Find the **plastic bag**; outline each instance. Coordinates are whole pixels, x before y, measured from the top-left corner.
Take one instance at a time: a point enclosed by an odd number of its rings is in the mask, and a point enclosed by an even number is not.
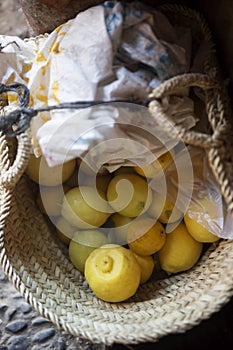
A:
[[[213,174],[208,162],[206,151],[202,148],[191,146],[186,147],[184,144],[178,144],[175,149],[173,161],[165,170],[164,174],[152,180],[151,186],[154,190],[168,198],[181,212],[200,224],[213,234],[221,238],[228,239],[233,239],[233,225],[230,213],[227,210],[224,200],[222,196],[220,187]],[[167,226],[167,231],[170,232],[179,222]],[[161,182],[161,176],[164,176],[164,182]],[[166,188],[160,185],[165,182]]]

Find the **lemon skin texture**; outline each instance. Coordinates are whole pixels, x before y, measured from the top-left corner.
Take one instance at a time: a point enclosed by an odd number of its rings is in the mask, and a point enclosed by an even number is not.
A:
[[[72,263],[79,271],[83,273],[86,260],[90,253],[98,247],[107,243],[107,239],[103,233],[97,230],[85,230],[81,231],[81,230],[75,232],[69,245],[69,256]]]
[[[139,264],[141,268],[141,279],[140,284],[143,284],[147,282],[151,276],[153,272],[155,266],[155,262],[152,256],[141,256],[133,252],[135,256],[137,261]]]
[[[141,269],[132,251],[119,245],[112,244],[108,244],[94,250],[87,258],[85,265],[84,275],[90,287],[97,297],[107,302],[121,302],[126,300],[135,294],[140,284],[141,278]]]
[[[72,225],[83,229],[94,228],[102,226],[106,221],[111,214],[107,212],[109,208],[104,193],[99,194],[94,188],[87,186],[73,188],[66,193],[63,200],[62,205],[61,213],[64,218]]]
[[[151,255],[157,252],[164,246],[166,239],[166,235],[164,227],[161,223],[150,218],[141,218],[143,219],[138,219],[129,224],[127,235],[127,239],[129,247],[136,253],[143,256]]]
[[[159,193],[153,191],[152,194],[152,202],[148,210],[148,213],[153,217],[157,219],[162,223],[166,224],[169,223],[173,223],[183,218],[183,213],[169,200],[163,196]]]
[[[52,167],[49,167],[44,157],[37,158],[32,154],[29,159],[28,165],[25,172],[29,176],[31,180],[41,185],[48,186],[56,186],[67,181],[72,174],[75,169],[76,162],[75,160],[71,160],[60,165]]]
[[[196,221],[190,218],[189,216],[185,215],[184,217],[184,221],[187,228],[189,232],[195,240],[199,241],[197,242],[210,243],[217,242],[220,238],[217,236],[213,234],[199,223]]]
[[[109,239],[109,243],[113,243],[121,245],[123,245],[127,244],[127,232],[129,224],[133,219],[125,216],[123,216],[117,213],[114,213],[110,218],[112,226],[109,232],[109,236],[108,234]]]
[[[172,156],[170,152],[166,152],[153,162],[145,166],[139,167],[140,166],[135,166],[134,169],[138,174],[147,178],[153,178],[166,168],[172,161]]]
[[[182,222],[171,232],[167,234],[167,238],[165,243],[162,249],[158,253],[159,260],[161,268],[168,273],[176,273],[188,270],[196,264],[200,257],[202,251],[203,245],[202,243],[196,241],[189,233],[184,223]]]
[[[136,217],[144,213],[149,207],[151,203],[152,197],[152,193],[145,179],[138,175],[134,174],[123,174],[116,175],[110,182],[107,191],[107,198],[114,211],[124,216],[131,217]]]

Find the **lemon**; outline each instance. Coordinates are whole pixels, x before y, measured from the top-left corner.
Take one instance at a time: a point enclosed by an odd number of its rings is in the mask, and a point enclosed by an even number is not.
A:
[[[117,228],[123,227],[129,223],[134,219],[130,217],[122,216],[122,215],[118,213],[114,213],[111,217],[111,221],[112,221],[116,229]]]
[[[56,224],[56,230],[58,237],[61,241],[67,245],[69,245],[70,241],[72,238],[74,234],[74,233],[77,229],[77,228],[73,226],[68,222],[61,216],[57,219]]]
[[[110,218],[111,225],[111,229],[108,236],[110,244],[111,243],[113,243],[125,245],[127,242],[127,236],[128,224],[134,219],[124,216],[123,216],[118,213],[114,213]]]
[[[109,209],[108,204],[103,193],[99,194],[96,190],[91,187],[85,186],[77,187],[70,190],[65,194],[62,205],[61,213],[64,218],[73,225],[79,228],[83,228],[84,229],[89,228],[93,228],[98,227],[104,224],[108,218],[110,214],[108,212]]]
[[[202,250],[203,244],[195,240],[189,233],[184,223],[182,222],[171,232],[167,236],[166,242],[162,248],[158,253],[161,268],[165,271],[169,273],[176,273],[188,270],[196,264],[200,257]]]
[[[166,240],[166,235],[164,227],[161,223],[150,218],[140,218],[142,219],[135,220],[130,224],[128,228],[127,239],[129,247],[136,253],[143,256],[151,255],[155,253],[161,249],[164,245]]]
[[[108,244],[94,250],[88,257],[85,264],[84,275],[90,287],[99,299],[109,302],[121,302],[128,299],[135,294],[139,286],[141,278],[141,269],[132,251],[119,245],[112,244]]]
[[[135,256],[137,261],[141,268],[141,277],[140,284],[143,284],[147,282],[151,276],[153,272],[155,266],[155,262],[152,256],[143,256],[139,255],[134,252],[133,252]]]
[[[197,241],[209,243],[218,241],[220,238],[209,230],[207,228],[217,221],[222,218],[221,207],[218,206],[218,203],[213,202],[212,200],[206,197],[200,197],[190,203],[189,209],[184,218],[185,223],[187,228],[189,232]],[[191,212],[192,218],[187,213]]]
[[[205,243],[212,243],[218,241],[220,238],[212,233],[195,220],[190,218],[189,216],[185,215],[184,217],[184,221],[187,228],[189,232],[195,240]]]
[[[69,245],[69,256],[72,263],[80,272],[84,272],[84,268],[86,260],[90,253],[98,247],[107,243],[107,241],[106,237],[101,231],[97,230],[81,230],[75,232]]]
[[[166,224],[169,223],[173,223],[181,219],[183,215],[183,213],[168,199],[159,193],[153,191],[152,196],[152,201],[150,206],[148,210],[148,213],[153,217],[157,219],[162,223]]]
[[[134,174],[124,174],[124,173],[116,176],[110,181],[107,192],[107,198],[110,204],[115,211],[124,216],[131,217],[136,217],[142,214],[147,210],[151,203],[152,193],[151,195],[151,190],[148,186],[147,182],[142,178],[138,175]]]
[[[49,167],[44,157],[37,158],[32,154],[29,159],[28,165],[25,172],[30,178],[30,179],[39,184],[46,186],[56,186],[60,184],[65,182],[70,177],[73,172],[75,168],[75,164],[76,164],[75,160],[71,160],[62,164],[57,166]]]
[[[166,152],[158,158],[151,163],[147,165],[143,166],[135,166],[134,168],[137,173],[142,176],[149,178],[153,178],[160,172],[164,169],[170,164],[172,160],[172,156],[170,152]]]
[[[97,176],[91,176],[87,177],[84,181],[84,184],[85,186],[96,187],[97,191],[103,192],[106,193],[107,191],[108,186],[112,178],[110,174],[107,174],[99,175],[97,172]]]
[[[69,187],[65,185],[63,186],[56,186],[54,187],[50,186],[40,187],[40,191],[37,197],[36,201],[39,208],[43,214],[50,216],[59,216],[61,213],[61,208],[64,195],[69,189]]]

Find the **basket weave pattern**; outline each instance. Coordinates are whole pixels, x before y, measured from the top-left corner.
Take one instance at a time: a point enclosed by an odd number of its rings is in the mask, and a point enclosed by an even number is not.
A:
[[[231,298],[233,290],[233,243],[225,240],[211,245],[194,268],[185,273],[181,273],[168,278],[150,282],[140,287],[137,293],[127,302],[112,304],[99,300],[89,288],[83,276],[73,267],[68,258],[67,252],[57,240],[52,230],[35,204],[35,187],[24,174],[30,151],[30,131],[28,130],[19,136],[16,155],[12,162],[12,156],[8,141],[5,136],[0,135],[0,165],[1,169],[0,182],[0,260],[4,270],[12,283],[28,302],[43,316],[47,318],[57,326],[76,336],[80,336],[97,343],[110,344],[114,343],[130,344],[157,340],[166,334],[183,332],[192,327],[218,310]],[[209,162],[220,185],[229,210],[233,213],[233,148],[231,142],[231,125],[228,119],[226,102],[223,94],[225,90],[219,84],[215,67],[212,63],[213,51],[206,60],[204,74],[187,74],[170,79],[153,91],[152,95],[156,100],[152,101],[149,107],[152,117],[173,135],[179,135],[184,142],[204,147],[208,150]],[[206,108],[212,132],[208,135],[186,130],[173,124],[166,115],[158,99],[166,94],[172,93],[177,87],[198,86],[206,92]],[[162,11],[177,13],[197,21],[207,41],[211,41],[211,35],[205,22],[199,14],[179,6],[164,6]]]

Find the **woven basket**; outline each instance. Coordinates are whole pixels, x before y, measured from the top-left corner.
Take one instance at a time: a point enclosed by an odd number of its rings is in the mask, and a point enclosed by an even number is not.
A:
[[[30,304],[43,316],[47,318],[58,327],[73,335],[85,338],[95,343],[111,344],[115,343],[130,344],[156,341],[167,334],[184,332],[216,312],[231,298],[233,290],[233,241],[222,240],[211,245],[194,268],[186,272],[142,285],[131,299],[122,303],[112,304],[101,301],[92,293],[82,275],[75,269],[68,259],[66,250],[57,241],[52,230],[35,204],[35,186],[24,173],[31,148],[30,129],[18,136],[17,149],[14,155],[15,140],[10,140],[1,134],[0,141],[0,165],[1,169],[0,182],[1,189],[0,202],[0,233],[1,263],[8,278],[25,299]],[[229,119],[230,114],[228,109],[226,89],[219,79],[214,59],[214,50],[211,50],[205,62],[204,74],[187,74],[175,77],[163,83],[149,96],[157,99],[150,103],[149,108],[153,117],[173,135],[178,136],[186,143],[203,147],[208,151],[209,163],[221,187],[222,193],[229,210],[233,214],[233,160],[232,129]],[[168,119],[159,102],[160,97],[174,92],[178,87],[197,86],[204,90],[206,98],[206,109],[211,130],[209,135],[193,131],[187,131],[180,126],[176,126]],[[182,16],[187,21],[194,21],[200,25],[200,30],[206,41],[212,44],[211,35],[204,19],[197,12],[178,6],[164,6],[160,9],[168,14]]]

